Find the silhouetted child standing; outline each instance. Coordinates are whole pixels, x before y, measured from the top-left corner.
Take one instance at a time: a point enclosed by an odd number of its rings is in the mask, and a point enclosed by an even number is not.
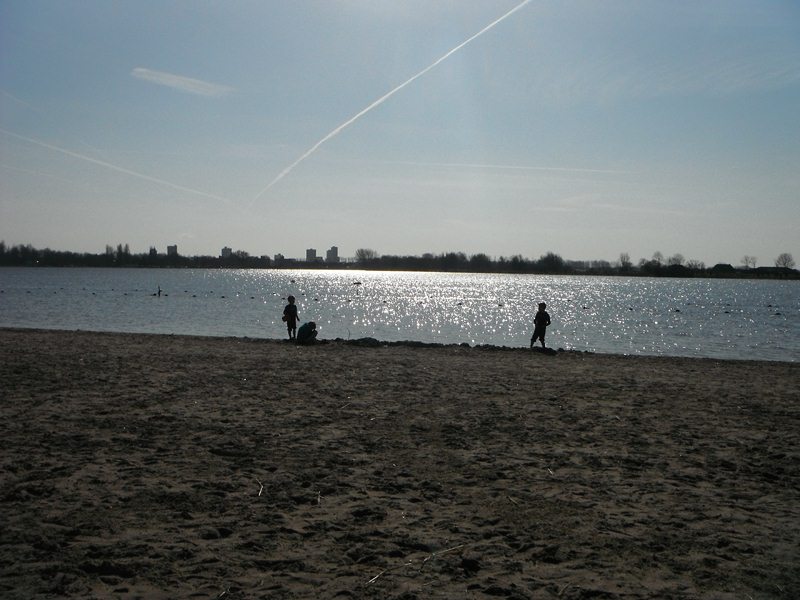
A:
[[[538,310],[534,318],[534,329],[533,336],[531,339],[530,346],[532,349],[537,339],[541,341],[542,348],[545,348],[545,339],[546,329],[551,323],[549,314],[545,311],[546,305],[544,302],[538,304]]]
[[[283,319],[286,323],[290,341],[296,339],[297,322],[299,321],[298,309],[295,303],[295,297],[291,295],[287,297],[289,304],[286,305],[283,312]]]

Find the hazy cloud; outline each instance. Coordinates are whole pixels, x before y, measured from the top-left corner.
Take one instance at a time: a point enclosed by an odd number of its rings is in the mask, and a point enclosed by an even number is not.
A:
[[[187,77],[145,68],[137,67],[130,72],[133,77],[181,91],[197,95],[213,97],[224,96],[235,90],[230,87]]]

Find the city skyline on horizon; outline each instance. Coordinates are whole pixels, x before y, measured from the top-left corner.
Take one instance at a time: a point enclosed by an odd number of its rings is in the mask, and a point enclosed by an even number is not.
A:
[[[569,1],[555,5],[529,0],[406,2],[350,0],[251,3],[245,0],[219,5],[87,1],[69,6],[50,0],[0,4],[0,237],[5,243],[92,253],[119,241],[138,249],[177,243],[187,255],[214,255],[226,244],[256,255],[304,256],[303,238],[337,240],[346,257],[365,247],[390,256],[453,252],[534,258],[551,251],[570,260],[616,260],[625,252],[636,261],[659,252],[704,262],[737,264],[747,254],[766,266],[784,251],[796,255],[800,220],[800,4],[713,0],[702,4]]]

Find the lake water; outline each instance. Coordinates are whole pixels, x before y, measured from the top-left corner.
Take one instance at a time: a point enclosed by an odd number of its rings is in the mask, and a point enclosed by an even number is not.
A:
[[[381,340],[528,346],[537,302],[546,301],[553,322],[547,333],[548,345],[559,348],[609,353],[800,361],[800,283],[796,281],[643,278],[304,270],[229,270],[0,268],[0,326],[12,327],[274,338],[286,336],[281,312],[289,293],[297,297],[301,321],[316,321],[321,339],[374,337]],[[162,297],[154,295],[160,285]]]

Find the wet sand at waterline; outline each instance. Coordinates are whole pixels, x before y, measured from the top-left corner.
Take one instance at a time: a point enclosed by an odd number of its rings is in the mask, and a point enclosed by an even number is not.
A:
[[[389,346],[369,347],[337,342],[302,348],[283,341],[0,329],[0,430],[3,450],[0,477],[0,593],[4,598],[79,597],[162,598],[793,598],[800,587],[800,364],[565,353],[550,357],[524,349]]]

